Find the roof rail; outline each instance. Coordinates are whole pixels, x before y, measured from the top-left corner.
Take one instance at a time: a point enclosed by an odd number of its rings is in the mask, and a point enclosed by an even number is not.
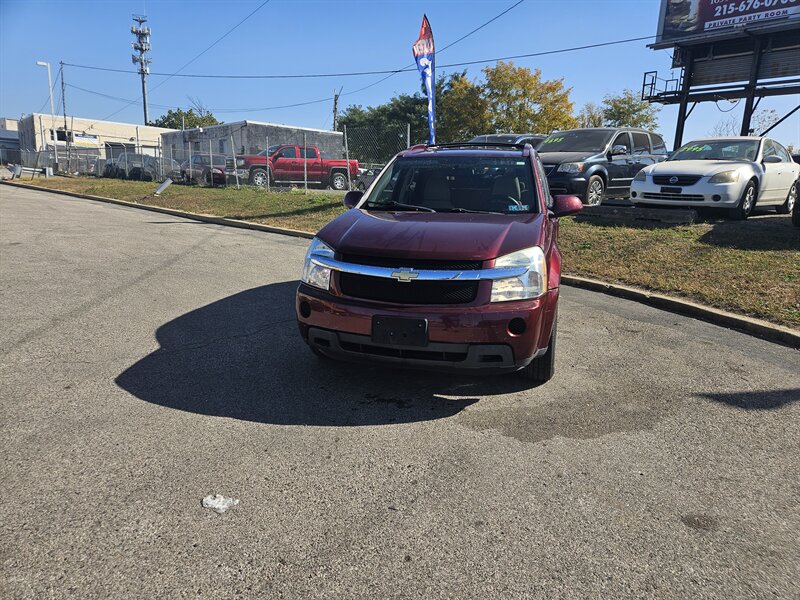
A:
[[[431,148],[439,148],[482,147],[497,147],[516,148],[523,149],[528,143],[495,142],[494,142],[456,142],[452,143],[434,144],[426,147]]]

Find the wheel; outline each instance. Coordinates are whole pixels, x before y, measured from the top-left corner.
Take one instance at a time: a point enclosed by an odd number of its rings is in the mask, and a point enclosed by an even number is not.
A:
[[[533,360],[530,364],[518,372],[524,379],[537,383],[542,384],[550,380],[553,376],[555,372],[555,360],[557,329],[557,317],[553,325],[553,331],[550,338],[547,352],[542,356]]]
[[[331,187],[335,190],[346,190],[348,186],[347,178],[346,175],[340,172],[335,172],[331,177]]]
[[[777,214],[791,214],[797,201],[797,191],[798,183],[799,182],[795,181],[790,188],[785,201],[782,205],[777,208]]]
[[[736,208],[729,209],[729,218],[736,220],[746,220],[751,214],[756,201],[756,185],[754,181],[749,181]]]
[[[792,213],[792,224],[796,227],[800,227],[800,203],[796,202],[795,203]]]
[[[267,183],[270,178],[266,169],[261,168],[253,169],[250,175],[250,184],[255,186],[262,187],[266,187]]]
[[[208,171],[204,174],[203,179],[206,185],[210,186],[208,187],[213,187],[213,180],[212,175],[210,171]]]
[[[598,206],[603,202],[604,186],[603,179],[597,175],[592,175],[589,179],[585,196],[585,205]]]

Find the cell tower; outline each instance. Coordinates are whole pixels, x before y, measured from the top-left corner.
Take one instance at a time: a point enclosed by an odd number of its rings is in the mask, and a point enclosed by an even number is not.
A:
[[[146,77],[149,73],[149,66],[151,61],[146,55],[151,50],[150,37],[150,28],[143,25],[147,22],[147,17],[143,15],[133,15],[133,19],[138,25],[131,26],[131,33],[135,36],[136,41],[132,43],[132,49],[139,53],[132,55],[132,64],[138,64],[138,72],[141,76],[142,88],[142,96],[144,116],[144,124],[148,125],[148,107],[147,96]]]

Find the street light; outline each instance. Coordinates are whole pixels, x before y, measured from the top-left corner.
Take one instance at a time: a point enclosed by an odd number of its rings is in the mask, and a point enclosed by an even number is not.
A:
[[[54,159],[56,171],[58,167],[57,141],[54,112],[53,92],[50,63],[42,61],[36,61],[37,66],[47,67],[49,100],[50,104],[51,122],[51,134],[53,138],[54,154]],[[47,143],[44,139],[42,143]]]

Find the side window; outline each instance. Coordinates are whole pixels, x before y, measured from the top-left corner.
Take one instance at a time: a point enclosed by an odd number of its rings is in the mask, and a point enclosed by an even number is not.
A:
[[[297,158],[297,152],[295,147],[287,147],[280,151],[277,158]]]
[[[615,139],[612,145],[612,149],[616,146],[624,146],[626,150],[625,154],[631,154],[631,149],[630,145],[629,136],[627,132],[623,132],[618,135]]]
[[[666,155],[667,151],[665,143],[663,139],[660,135],[656,134],[651,134],[652,148],[652,153],[655,155]]]
[[[301,148],[301,158],[314,159],[318,158],[317,149],[312,147],[307,147],[305,148]]]
[[[776,150],[778,157],[779,155],[784,162],[793,162],[788,152],[782,145],[778,143],[773,141],[773,144]]]
[[[637,155],[650,154],[650,143],[648,134],[641,132],[631,132],[633,140],[634,151],[633,153]]]

